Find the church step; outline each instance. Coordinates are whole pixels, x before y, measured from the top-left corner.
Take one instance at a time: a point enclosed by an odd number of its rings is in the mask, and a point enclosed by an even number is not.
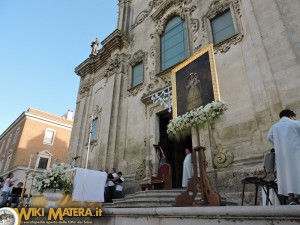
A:
[[[134,194],[126,195],[126,197],[121,199],[113,199],[113,203],[105,203],[103,206],[109,208],[116,207],[170,207],[174,204],[175,200],[175,199],[179,194],[185,190],[183,189],[175,189],[171,190],[150,190],[137,192]],[[201,199],[201,193],[198,192],[196,199],[199,200]]]
[[[152,190],[140,191],[133,194],[126,195],[124,198],[120,199],[113,199],[113,203],[106,203],[105,202],[104,207],[109,208],[123,208],[128,207],[126,208],[143,207],[171,207],[174,203],[177,196],[185,190],[183,189],[173,189],[171,190]],[[238,205],[237,201],[226,202],[226,198],[222,197],[222,201],[224,204],[233,206],[234,205]],[[200,192],[198,192],[195,200],[199,200],[203,197],[202,196]],[[228,195],[227,193],[227,197],[229,197]]]

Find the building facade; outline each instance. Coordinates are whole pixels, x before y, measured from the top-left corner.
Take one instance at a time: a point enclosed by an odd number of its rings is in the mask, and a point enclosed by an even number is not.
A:
[[[165,106],[152,102],[151,97],[155,94],[160,94],[171,86],[171,70],[179,63],[190,57],[209,44],[213,43],[215,61],[221,99],[230,106],[221,120],[200,130],[201,145],[206,147],[207,170],[216,189],[221,192],[241,192],[241,179],[250,174],[261,173],[263,154],[271,148],[266,139],[267,130],[279,119],[278,114],[283,108],[290,108],[300,114],[300,66],[299,62],[300,50],[300,31],[297,27],[300,21],[300,2],[296,0],[285,1],[281,0],[152,0],[145,1],[131,0],[119,0],[119,12],[117,29],[101,42],[101,48],[97,51],[92,51],[91,55],[74,70],[81,77],[79,89],[73,129],[71,137],[69,157],[82,156],[77,162],[78,166],[85,167],[89,147],[88,169],[109,169],[114,166],[126,176],[128,193],[137,190],[141,181],[148,178],[157,171],[158,159],[152,144],[159,144],[165,152],[173,171],[173,187],[181,187],[182,163],[184,156],[184,149],[195,147],[195,134],[179,142],[170,140],[166,132],[167,125],[173,114]],[[89,134],[91,134],[90,149],[88,144]]]
[[[15,184],[16,186],[19,181],[24,183],[25,175],[25,171],[29,170],[31,172],[35,171],[39,173],[52,167],[55,162],[68,162],[67,156],[73,121],[73,113],[70,109],[67,114],[62,117],[54,115],[34,109],[30,108],[21,114],[0,136],[0,174],[4,179],[9,172],[13,172],[15,176],[18,180]],[[28,179],[32,179],[30,175]]]

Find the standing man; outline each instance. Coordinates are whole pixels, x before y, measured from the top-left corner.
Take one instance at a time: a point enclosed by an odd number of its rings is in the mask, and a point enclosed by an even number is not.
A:
[[[189,149],[185,149],[186,156],[185,157],[183,164],[183,170],[182,183],[182,187],[187,187],[188,181],[193,175],[192,157],[191,157],[192,155],[190,150]]]
[[[298,200],[293,196],[296,194],[300,194],[300,182],[299,178],[300,170],[300,165],[299,161],[300,157],[300,122],[295,120],[296,115],[292,110],[286,109],[281,111],[279,115],[280,121],[272,126],[268,133],[268,140],[273,144],[275,149],[276,163],[278,186],[278,194],[288,196],[288,204],[292,205],[299,204]]]

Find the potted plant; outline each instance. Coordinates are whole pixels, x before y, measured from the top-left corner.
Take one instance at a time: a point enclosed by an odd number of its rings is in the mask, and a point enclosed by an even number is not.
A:
[[[49,208],[55,206],[55,202],[60,199],[63,195],[63,193],[68,194],[68,193],[72,193],[73,185],[73,181],[68,171],[69,169],[69,165],[62,163],[59,165],[55,165],[51,170],[47,170],[43,172],[44,173],[36,177],[36,181],[35,186],[36,188],[41,194],[44,193],[44,197],[48,200],[48,204],[47,208]]]

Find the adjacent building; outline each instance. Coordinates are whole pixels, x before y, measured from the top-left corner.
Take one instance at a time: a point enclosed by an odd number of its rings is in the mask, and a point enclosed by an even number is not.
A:
[[[181,187],[182,167],[185,148],[195,147],[194,134],[186,139],[178,142],[169,139],[166,130],[172,115],[165,106],[152,101],[151,97],[155,94],[166,93],[171,84],[171,70],[179,63],[190,57],[209,44],[213,43],[215,60],[221,99],[230,105],[222,120],[200,130],[201,145],[206,146],[207,170],[216,189],[221,192],[241,192],[241,178],[253,174],[259,174],[262,169],[262,155],[272,147],[267,143],[266,136],[268,130],[278,119],[278,113],[285,108],[290,108],[299,114],[300,110],[300,30],[298,26],[300,22],[300,1],[294,0],[175,0],[118,0],[119,9],[117,29],[101,42],[102,47],[97,51],[93,50],[90,56],[74,70],[81,79],[79,87],[73,130],[70,144],[69,159],[76,156],[82,156],[77,162],[77,166],[85,167],[90,133],[91,141],[88,169],[109,169],[114,166],[126,176],[126,191],[131,192],[138,190],[141,180],[146,179],[157,172],[158,159],[152,144],[159,144],[165,152],[167,158],[173,169],[173,187]]]
[[[30,108],[21,114],[0,136],[0,176],[5,177],[9,172],[13,172],[18,180],[18,182],[24,182],[25,176],[25,171],[29,170],[32,173],[35,169],[37,173],[50,168],[56,162],[68,162],[67,156],[73,121],[73,111],[69,110],[64,116],[58,116],[54,115],[34,109]]]

